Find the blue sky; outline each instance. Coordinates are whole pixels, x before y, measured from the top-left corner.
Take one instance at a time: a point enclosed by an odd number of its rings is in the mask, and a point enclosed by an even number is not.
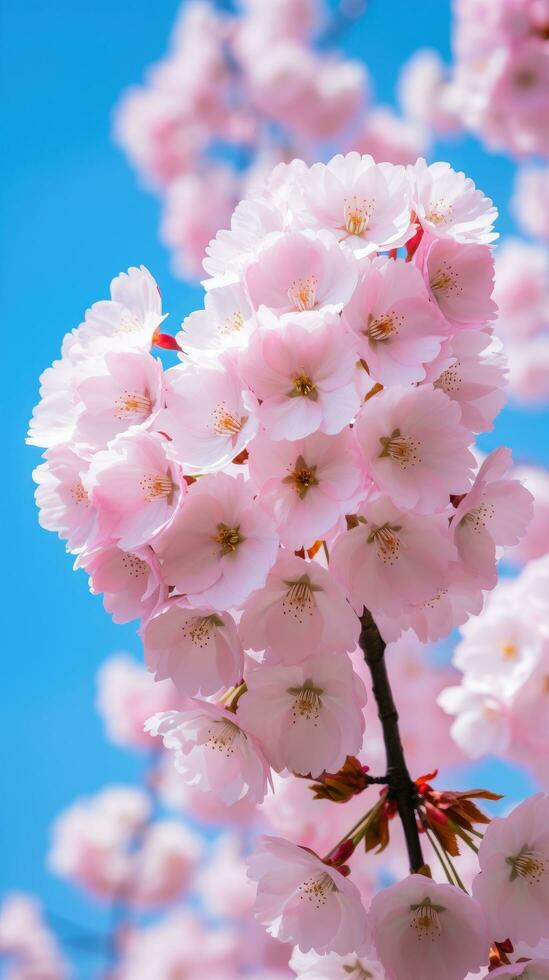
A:
[[[31,475],[39,453],[24,445],[26,423],[36,398],[38,375],[57,354],[63,333],[78,324],[87,305],[107,295],[110,278],[132,264],[146,263],[160,283],[173,328],[200,300],[201,292],[172,279],[166,254],[156,238],[158,203],[141,188],[110,137],[110,113],[119,94],[127,84],[139,81],[147,64],[162,55],[178,4],[173,0],[97,0],[93,3],[4,0],[2,17],[3,129],[5,140],[0,187],[4,224],[2,238],[2,321],[6,344],[7,391],[5,425],[9,456],[2,485],[6,535],[3,694],[4,737],[0,749],[4,792],[0,813],[0,888],[38,891],[51,909],[84,921],[101,921],[103,916],[67,886],[50,876],[43,866],[50,822],[78,794],[92,793],[105,782],[133,780],[140,771],[141,761],[106,744],[93,706],[95,669],[107,653],[124,648],[140,654],[134,628],[113,626],[98,600],[89,597],[85,576],[74,574],[61,541],[38,528]],[[449,0],[425,0],[416,4],[370,0],[369,11],[343,45],[368,63],[380,101],[391,102],[399,66],[417,46],[433,45],[447,58],[449,51]],[[501,208],[500,231],[514,230],[505,209],[514,169],[509,160],[486,154],[473,139],[438,147],[436,155],[467,171]],[[547,419],[540,413],[506,409],[484,448],[505,441],[520,458],[540,461]]]

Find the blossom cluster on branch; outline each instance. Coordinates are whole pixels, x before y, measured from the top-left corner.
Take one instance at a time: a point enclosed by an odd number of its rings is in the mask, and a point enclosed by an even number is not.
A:
[[[482,868],[478,897],[466,895],[451,862],[458,836],[476,848],[474,823],[487,821],[466,794],[434,794],[426,777],[412,782],[402,756],[392,772],[398,735],[387,679],[373,663],[381,664],[385,644],[411,631],[422,641],[439,639],[482,609],[485,593],[495,587],[500,549],[517,546],[532,516],[532,495],[513,475],[510,451],[497,448],[479,466],[472,450],[476,434],[489,430],[505,399],[506,369],[500,343],[493,338],[495,208],[471,181],[444,163],[393,166],[353,152],[310,167],[300,160],[277,166],[258,191],[236,207],[229,230],[219,232],[208,248],[205,308],[188,316],[175,337],[165,333],[159,290],[148,270],[132,268],[112,281],[110,300],[95,303],[64,341],[60,358],[42,376],[41,400],[31,422],[28,441],[45,448],[45,460],[35,471],[41,524],[60,535],[117,623],[139,618],[146,663],[158,682],[170,680],[180,703],[159,705],[144,727],[171,753],[180,783],[231,807],[261,805],[285,777],[313,781],[315,796],[346,813],[374,782],[385,788],[357,822],[317,850],[304,841],[264,835],[249,860],[249,876],[257,883],[256,916],[275,938],[298,948],[297,956],[374,957],[392,980],[407,980],[413,962],[418,977],[456,980],[488,963],[491,943],[501,960],[521,939],[537,944],[543,930],[514,934],[487,906],[497,873]],[[142,905],[155,904],[157,869],[168,869],[174,893],[188,873],[191,844],[184,834],[148,829],[146,810],[135,800],[143,827],[125,823],[115,822],[115,889],[133,888]],[[403,822],[413,875],[374,896],[367,913],[349,862],[358,847],[385,849],[397,810]],[[520,893],[538,923],[547,907],[545,839],[507,841],[503,833],[510,902]],[[91,868],[79,864],[78,841],[112,812],[112,800],[99,798],[64,815],[62,845],[52,856],[57,868],[85,881]],[[360,644],[370,670],[383,728],[389,771],[376,778],[359,758],[365,743],[366,686],[356,653]],[[440,886],[410,850],[410,836],[426,833],[451,884]],[[151,354],[154,346],[176,351],[180,362],[167,369]],[[323,960],[303,967],[306,976],[324,976]],[[97,892],[114,886],[100,877],[91,885]],[[530,804],[545,813],[545,797]]]

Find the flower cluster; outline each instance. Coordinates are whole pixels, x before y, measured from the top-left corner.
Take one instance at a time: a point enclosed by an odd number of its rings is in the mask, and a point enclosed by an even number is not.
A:
[[[445,689],[438,698],[443,709],[456,718],[450,731],[457,743],[468,756],[475,758],[488,754],[508,757],[531,769],[543,785],[549,777],[547,762],[549,679],[549,559],[545,557],[529,563],[520,575],[512,581],[502,580],[490,597],[481,615],[462,626],[462,639],[455,651],[454,664],[462,673],[461,685]]]
[[[342,4],[338,15],[330,15],[322,0],[242,0],[237,16],[203,0],[184,2],[174,28],[168,54],[149,71],[145,85],[127,90],[115,111],[115,136],[141,177],[161,194],[163,206],[160,235],[173,254],[175,274],[198,279],[206,246],[219,229],[227,226],[236,202],[250,191],[276,163],[297,156],[313,161],[324,157],[328,145],[346,146],[395,163],[412,163],[425,149],[425,136],[420,126],[384,107],[368,110],[369,82],[365,65],[335,50],[335,35],[361,11]]]
[[[205,308],[187,317],[175,339],[163,333],[160,294],[148,270],[132,268],[111,283],[111,299],[94,304],[79,327],[64,338],[61,357],[45,373],[28,440],[47,451],[35,474],[41,524],[60,535],[117,623],[139,618],[146,664],[164,688],[145,728],[173,755],[179,783],[231,808],[261,805],[274,781],[289,774],[316,779],[336,773],[363,749],[366,689],[354,658],[366,606],[387,642],[410,630],[422,641],[443,637],[482,607],[484,593],[494,587],[500,550],[517,545],[532,513],[532,496],[512,474],[510,452],[498,448],[479,466],[471,450],[477,434],[490,429],[505,397],[505,364],[492,334],[494,207],[467,177],[443,163],[394,166],[354,152],[308,168],[300,159],[277,167],[258,193],[238,205],[228,231],[220,232],[208,248]],[[250,875],[258,884],[256,916],[274,936],[307,954],[347,956],[365,948],[369,936],[361,893],[345,862],[360,839],[380,841],[395,807],[383,793],[371,820],[362,820],[358,834],[324,856],[276,836],[265,837],[250,860]],[[180,888],[192,862],[188,840],[147,827],[147,810],[136,800],[128,820],[123,795],[113,811],[108,798],[78,805],[63,818],[61,842],[51,856],[57,868],[101,893],[133,889],[142,905],[164,900],[154,874],[168,862],[170,895]],[[487,931],[475,900],[419,876],[385,893],[371,905],[377,955],[398,980],[408,956],[441,936],[452,937],[453,965],[443,976],[454,980],[485,962]],[[396,959],[382,937],[404,901],[410,949],[404,940]],[[179,363],[167,369],[151,354],[154,345],[178,350]],[[105,681],[104,711],[116,701],[118,684],[115,675]],[[136,741],[131,723],[114,736],[125,743]]]

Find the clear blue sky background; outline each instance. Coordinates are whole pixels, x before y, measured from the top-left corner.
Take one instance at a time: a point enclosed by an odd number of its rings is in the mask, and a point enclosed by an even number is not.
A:
[[[124,86],[141,79],[145,67],[163,53],[177,7],[176,0],[96,0],[92,4],[68,0],[3,0],[2,24],[3,120],[4,151],[1,162],[2,230],[2,326],[4,337],[4,434],[9,459],[4,463],[2,517],[7,543],[3,565],[5,607],[3,637],[0,839],[0,888],[37,891],[52,910],[84,921],[101,922],[103,916],[70,888],[49,875],[43,866],[50,821],[77,795],[95,792],[104,782],[134,779],[142,762],[106,744],[94,706],[94,671],[107,653],[124,648],[140,654],[134,628],[113,626],[98,599],[89,598],[85,576],[73,573],[61,541],[38,528],[31,475],[39,453],[24,445],[26,424],[37,395],[37,376],[57,355],[63,333],[78,324],[87,305],[107,295],[110,278],[132,264],[146,263],[160,283],[173,328],[200,300],[200,292],[175,281],[170,274],[167,256],[157,240],[158,203],[143,191],[110,137],[110,112]],[[345,41],[345,48],[368,63],[380,101],[391,102],[399,66],[419,46],[430,45],[449,55],[449,0],[424,0],[420,3],[372,1],[360,26]],[[514,167],[502,157],[487,155],[474,140],[439,146],[435,155],[468,172],[501,208],[500,231],[514,230],[506,209]],[[520,458],[542,461],[547,416],[507,408],[484,448],[505,441]]]

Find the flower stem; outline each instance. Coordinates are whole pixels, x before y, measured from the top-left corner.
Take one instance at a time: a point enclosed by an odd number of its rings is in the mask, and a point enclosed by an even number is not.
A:
[[[398,714],[393,698],[385,662],[385,643],[369,611],[365,609],[361,619],[362,626],[359,643],[370,671],[374,697],[377,704],[378,714],[382,727],[387,763],[387,775],[388,795],[395,803],[403,828],[411,873],[419,872],[424,866],[424,862],[416,819],[417,799],[417,791],[408,771],[398,725]]]

